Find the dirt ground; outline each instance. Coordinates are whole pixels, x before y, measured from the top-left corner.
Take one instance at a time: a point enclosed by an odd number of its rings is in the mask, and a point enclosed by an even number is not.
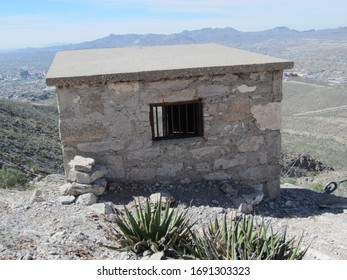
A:
[[[109,224],[110,219],[107,215],[94,213],[90,207],[82,205],[61,205],[58,200],[59,195],[59,186],[65,179],[60,175],[50,175],[32,187],[24,191],[0,189],[0,212],[2,216],[0,220],[0,259],[137,259],[134,255],[107,249],[102,245],[111,242],[105,237],[104,226]],[[259,204],[254,207],[252,214],[271,223],[275,230],[283,230],[287,227],[287,235],[298,237],[303,236],[303,247],[310,246],[304,259],[324,259],[347,260],[347,227],[346,198],[332,194],[328,195],[289,184],[283,184],[280,199],[272,202],[266,198]],[[214,183],[199,185],[162,185],[158,184],[145,186],[115,186],[107,190],[106,194],[99,198],[99,202],[112,202],[115,208],[121,208],[124,204],[131,207],[133,200],[132,196],[147,196],[158,191],[167,191],[175,198],[176,203],[174,207],[180,210],[188,208],[190,218],[197,221],[197,228],[216,216],[231,215],[237,210],[228,196]],[[37,200],[33,202],[34,193],[37,189],[43,191]],[[318,205],[326,204],[323,208]]]

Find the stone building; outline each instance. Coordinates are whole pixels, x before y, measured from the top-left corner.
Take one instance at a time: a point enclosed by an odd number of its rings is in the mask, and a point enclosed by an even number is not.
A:
[[[67,163],[76,155],[91,157],[108,168],[108,180],[135,182],[184,182],[204,180],[228,180],[235,181],[245,186],[262,185],[264,192],[275,199],[279,192],[281,137],[280,133],[281,119],[282,79],[283,69],[293,68],[293,62],[213,44],[203,45],[185,45],[85,50],[58,52],[46,77],[47,85],[56,87],[59,113],[60,136],[63,150],[65,171],[69,168]]]

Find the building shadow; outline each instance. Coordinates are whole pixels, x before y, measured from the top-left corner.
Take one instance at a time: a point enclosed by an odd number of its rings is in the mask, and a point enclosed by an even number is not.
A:
[[[130,205],[140,198],[141,201],[145,201],[145,199],[155,193],[161,192],[167,196],[171,196],[173,201],[172,207],[206,207],[222,209],[230,211],[238,210],[240,201],[239,197],[245,194],[239,192],[237,197],[233,197],[227,196],[215,182],[206,183],[199,185],[201,183],[195,183],[175,185],[167,185],[163,184],[151,185],[121,185],[109,187],[108,191],[98,200],[101,202],[111,202],[119,207],[126,205]],[[277,200],[270,200],[265,197],[259,204],[253,206],[252,214],[266,217],[285,218],[299,218],[310,217],[327,213],[342,213],[343,209],[347,209],[347,198],[338,195],[321,193],[307,189],[293,186],[282,188],[280,196]],[[241,191],[247,192],[247,188]]]
[[[280,198],[274,201],[270,201],[265,198],[262,202],[254,207],[254,213],[260,216],[282,218],[302,218],[315,216],[324,214],[325,213],[331,213],[335,214],[342,213],[344,209],[347,209],[347,197],[340,196],[332,194],[321,193],[308,189],[296,187],[287,187],[281,189],[281,193]]]

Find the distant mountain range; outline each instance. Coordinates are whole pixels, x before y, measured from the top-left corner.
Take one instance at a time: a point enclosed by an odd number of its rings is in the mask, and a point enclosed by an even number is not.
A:
[[[306,39],[347,40],[347,26],[333,29],[315,30],[299,31],[283,27],[278,27],[268,30],[253,32],[242,32],[230,27],[224,28],[206,28],[198,30],[188,31],[172,34],[144,34],[146,35],[134,34],[119,35],[111,34],[106,37],[97,39],[92,41],[41,48],[40,49],[34,48],[23,49],[20,51],[33,51],[37,50],[46,51],[55,51],[81,49],[104,48],[140,46],[168,45],[179,44],[215,43],[233,46],[243,45],[247,43],[253,43],[264,42],[270,40]]]
[[[3,68],[11,68],[15,65],[27,65],[36,66],[42,69],[48,69],[57,51],[83,49],[104,48],[161,45],[186,44],[211,43],[216,43],[247,50],[288,59],[297,59],[297,54],[287,50],[291,47],[303,46],[308,41],[320,40],[347,43],[347,26],[333,29],[299,31],[285,27],[278,27],[268,30],[253,32],[242,32],[230,27],[224,28],[206,28],[198,30],[186,31],[174,34],[144,34],[146,35],[134,34],[120,35],[110,34],[109,36],[91,41],[74,44],[69,44],[40,48],[29,48],[8,52],[0,52],[0,65]]]

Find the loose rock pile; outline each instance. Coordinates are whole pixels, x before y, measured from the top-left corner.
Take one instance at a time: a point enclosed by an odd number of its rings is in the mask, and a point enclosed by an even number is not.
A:
[[[58,199],[62,204],[66,205],[74,203],[78,204],[89,205],[95,204],[97,201],[97,197],[103,194],[106,190],[107,182],[104,177],[107,173],[107,169],[103,166],[95,164],[95,160],[91,158],[87,158],[79,156],[75,156],[75,158],[68,163],[70,170],[67,177],[67,183],[60,186],[60,191],[61,195]]]

